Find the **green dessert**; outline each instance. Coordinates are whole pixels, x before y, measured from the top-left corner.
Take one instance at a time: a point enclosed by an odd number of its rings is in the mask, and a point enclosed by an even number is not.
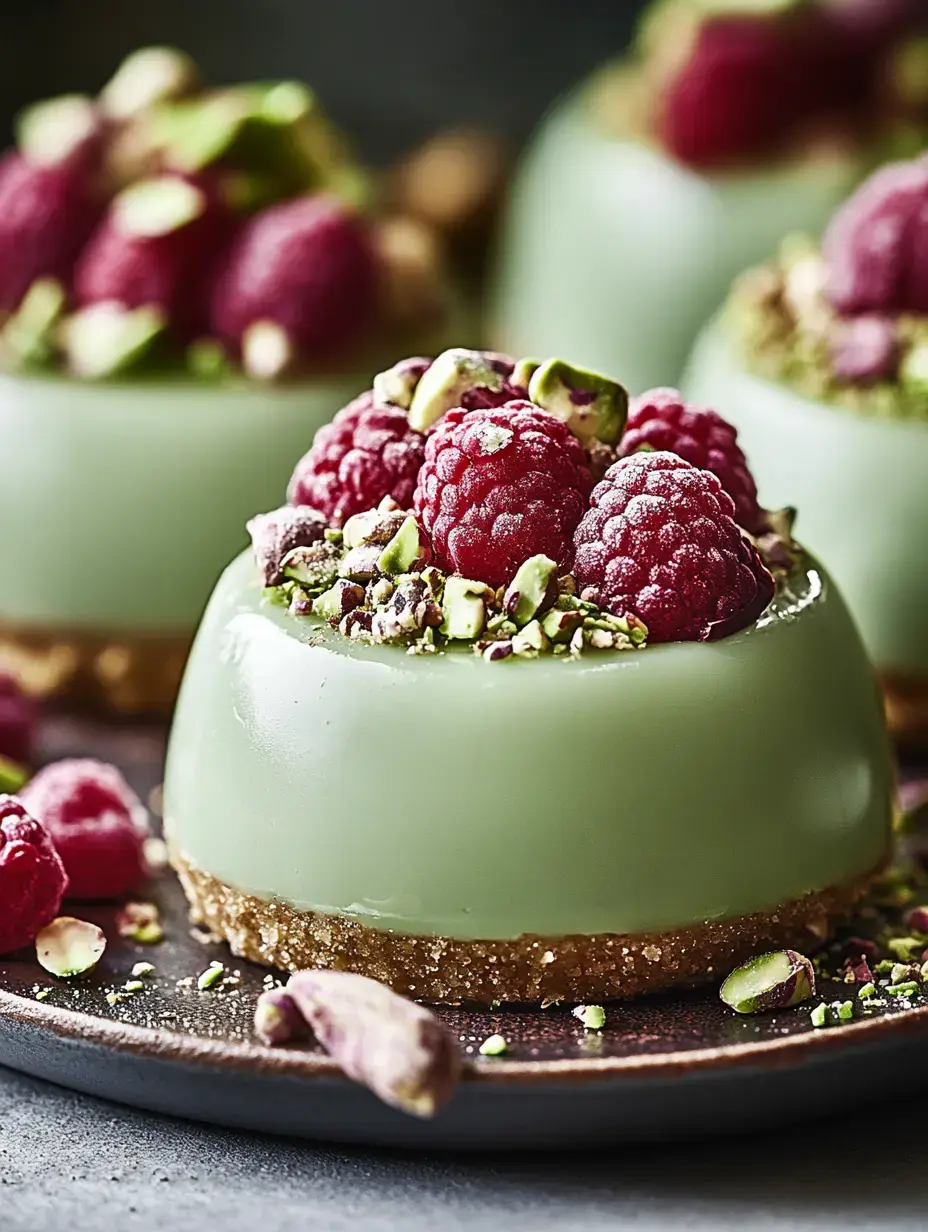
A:
[[[251,520],[254,550],[233,561],[216,586],[190,657],[171,739],[165,785],[166,834],[194,913],[244,956],[286,968],[334,967],[373,976],[420,1000],[595,1001],[708,980],[766,948],[811,949],[863,891],[888,852],[892,769],[873,677],[845,606],[824,570],[792,540],[785,520],[762,511],[733,431],[715,413],[694,411],[662,391],[630,408],[621,386],[561,362],[516,364],[502,355],[458,351],[396,365],[320,433],[290,480],[289,505]]]
[[[919,546],[928,529],[928,385],[924,373],[928,342],[928,282],[922,250],[928,236],[928,160],[889,166],[873,177],[837,215],[821,249],[806,240],[788,240],[777,259],[745,275],[736,285],[725,313],[708,328],[696,348],[686,386],[692,398],[720,408],[737,426],[753,461],[763,497],[770,503],[787,496],[798,505],[803,538],[826,558],[852,609],[885,684],[892,728],[905,739],[921,743],[928,735],[928,646],[923,633],[928,614],[928,587]]]
[[[33,687],[127,710],[162,710],[171,704],[188,643],[216,574],[243,542],[241,524],[251,511],[274,500],[296,456],[342,403],[364,387],[369,371],[399,346],[429,346],[444,329],[445,293],[437,246],[422,224],[378,211],[370,186],[309,90],[295,81],[206,89],[183,53],[153,47],[131,55],[97,99],[73,95],[34,105],[17,122],[17,147],[0,161],[0,454],[17,459],[0,496],[0,520],[17,531],[0,546],[0,660],[28,677]]]
[[[924,143],[924,104],[928,91],[921,43],[904,39],[920,12],[891,14],[894,5],[875,0],[864,31],[840,7],[812,0],[771,4],[668,0],[654,7],[632,51],[621,63],[609,66],[559,106],[545,121],[514,184],[503,238],[493,312],[494,342],[516,352],[563,348],[585,365],[621,373],[635,392],[679,378],[697,331],[723,300],[733,277],[747,266],[770,255],[785,232],[800,230],[816,234],[867,169],[899,148],[920,149]]]

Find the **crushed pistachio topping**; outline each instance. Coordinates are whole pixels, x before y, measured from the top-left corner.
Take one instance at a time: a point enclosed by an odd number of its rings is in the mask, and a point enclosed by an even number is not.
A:
[[[478,1050],[480,1055],[493,1057],[505,1055],[508,1051],[508,1044],[506,1040],[502,1035],[497,1033],[490,1036],[481,1043]]]
[[[571,1012],[574,1017],[578,1019],[587,1030],[599,1031],[605,1026],[606,1016],[604,1008],[599,1005],[581,1005],[574,1008]]]
[[[197,988],[201,991],[207,991],[213,988],[225,979],[225,966],[220,962],[214,961],[197,977]]]
[[[341,531],[330,529],[320,542],[290,550],[281,561],[282,585],[265,588],[266,598],[287,607],[291,615],[320,617],[347,638],[378,644],[404,645],[410,654],[438,654],[454,646],[467,646],[489,662],[559,654],[574,657],[594,651],[632,651],[646,646],[647,627],[631,614],[619,618],[576,596],[576,583],[570,574],[558,576],[556,563],[541,555],[525,561],[508,585],[496,591],[477,581],[446,573],[430,564],[428,542],[416,519],[387,498],[375,509],[350,517]]]
[[[802,396],[843,406],[861,413],[893,418],[928,418],[928,316],[842,318],[827,299],[828,270],[818,247],[806,238],[793,236],[784,241],[777,259],[747,272],[735,285],[725,313],[725,326],[744,364],[759,377],[787,385]]]

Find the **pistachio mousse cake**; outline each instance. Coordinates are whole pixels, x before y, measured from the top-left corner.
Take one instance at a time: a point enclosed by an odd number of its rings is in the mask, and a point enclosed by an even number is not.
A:
[[[891,165],[876,173],[836,215],[820,247],[799,238],[785,243],[779,257],[737,281],[726,310],[697,344],[686,386],[692,397],[720,408],[740,429],[766,500],[790,499],[798,505],[803,536],[826,559],[850,605],[884,681],[891,726],[904,740],[928,746],[928,583],[922,546],[928,534],[928,158]]]
[[[0,521],[8,530],[0,547],[0,657],[40,692],[61,692],[123,710],[160,710],[172,701],[186,650],[215,577],[244,541],[243,520],[274,498],[314,434],[396,349],[436,345],[446,311],[439,255],[429,231],[411,220],[379,214],[368,199],[365,179],[306,87],[291,81],[205,90],[186,55],[151,47],[130,56],[98,98],[67,96],[28,108],[18,122],[18,145],[0,161],[0,456],[16,460],[0,492]]]
[[[741,269],[772,254],[783,235],[796,229],[816,233],[869,168],[902,143],[923,148],[926,94],[925,43],[908,36],[925,14],[922,0],[667,0],[653,6],[629,55],[604,69],[556,108],[543,124],[514,183],[501,248],[492,319],[494,345],[521,353],[569,352],[579,363],[620,373],[635,392],[679,378],[696,335]]]
[[[826,572],[791,539],[784,519],[763,512],[733,429],[712,412],[689,409],[672,390],[657,390],[632,404],[617,383],[556,360],[514,362],[500,355],[452,349],[433,360],[403,360],[322,429],[290,480],[289,504],[250,521],[254,550],[235,559],[219,581],[194,645],[176,711],[165,779],[165,831],[195,918],[229,941],[236,954],[282,968],[332,967],[360,971],[420,1000],[485,1002],[620,997],[706,980],[768,946],[813,946],[863,891],[888,852],[892,772],[877,688],[854,626]]]

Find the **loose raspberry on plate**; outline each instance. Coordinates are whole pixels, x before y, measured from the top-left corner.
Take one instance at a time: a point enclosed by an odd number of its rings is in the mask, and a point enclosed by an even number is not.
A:
[[[367,392],[338,412],[333,421],[318,430],[311,448],[296,466],[288,490],[288,500],[293,505],[308,505],[320,511],[333,523],[341,524],[349,517],[377,506],[384,497],[392,497],[403,509],[410,506],[425,448],[425,436],[410,429],[405,411],[395,406],[377,404],[373,392]]]
[[[40,278],[53,278],[65,283],[69,281],[74,263],[100,217],[101,205],[83,169],[69,164],[45,166],[32,165],[17,153],[8,153],[0,162],[0,314],[16,310],[31,285]]]
[[[566,425],[528,402],[515,401],[501,408],[469,411],[453,410],[441,420],[429,438],[414,497],[414,509],[432,541],[436,564],[496,588],[507,582],[531,555],[546,555],[566,571],[572,562],[572,537],[586,507],[592,479],[585,452]]]
[[[212,297],[212,329],[236,353],[241,351],[248,370],[250,347],[258,375],[275,375],[264,371],[264,338],[268,326],[276,328],[281,363],[318,362],[337,357],[362,342],[378,311],[380,268],[372,236],[362,219],[333,197],[321,194],[284,202],[264,210],[246,223],[233,245]]]
[[[47,766],[30,781],[22,792],[23,804],[47,829],[69,875],[68,898],[87,901],[116,898],[136,888],[147,872],[143,851],[148,832],[147,811],[116,767],[89,759],[68,759]]]
[[[65,870],[46,829],[29,814],[17,798],[0,794],[0,954],[10,953],[32,942],[40,930],[57,916],[67,883]]]
[[[737,430],[713,410],[687,404],[677,389],[661,388],[648,391],[632,401],[626,428],[619,447],[619,456],[626,457],[645,447],[655,451],[666,451],[676,454],[695,466],[713,472],[735,504],[737,522],[753,534],[761,533],[765,524],[765,517],[759,505],[756,486],[743,453],[737,443]]]
[[[0,757],[18,763],[29,763],[32,758],[32,751],[38,717],[38,709],[34,700],[27,695],[13,677],[0,673]]]
[[[582,594],[617,615],[634,614],[648,625],[650,642],[709,640],[734,632],[755,620],[774,597],[774,583],[757,552],[734,521],[735,505],[715,475],[669,452],[635,453],[615,464],[593,491],[590,508],[576,529],[574,573]]]

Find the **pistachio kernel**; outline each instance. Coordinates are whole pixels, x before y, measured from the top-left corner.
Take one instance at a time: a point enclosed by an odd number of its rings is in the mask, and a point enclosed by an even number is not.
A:
[[[18,117],[15,125],[18,148],[29,163],[41,166],[56,166],[65,161],[100,131],[100,120],[95,106],[90,98],[77,94],[70,94],[36,103],[24,110]]]
[[[67,296],[64,286],[53,278],[40,278],[32,284],[16,311],[7,320],[0,336],[4,346],[9,348],[16,360],[27,366],[39,366],[49,363],[53,357],[56,331],[67,307]]]
[[[442,618],[440,632],[449,639],[472,640],[478,638],[485,628],[487,615],[487,602],[492,592],[482,583],[452,575],[446,578],[442,603]]]
[[[65,320],[62,331],[62,340],[69,367],[76,376],[89,380],[111,377],[138,367],[150,357],[156,345],[167,334],[167,322],[161,311],[153,307],[145,307],[129,310],[114,302],[104,301],[82,309]]]
[[[483,1041],[479,1047],[478,1052],[483,1056],[495,1057],[505,1055],[508,1051],[508,1043],[504,1036],[498,1033],[490,1036]]]
[[[587,1030],[601,1030],[605,1024],[606,1016],[604,1008],[598,1005],[581,1005],[576,1007],[571,1011],[572,1015],[580,1021]]]
[[[528,558],[520,567],[503,594],[503,609],[517,626],[526,625],[544,608],[554,602],[557,592],[557,563],[544,555],[540,554]]]
[[[483,388],[496,392],[502,391],[505,377],[492,366],[491,360],[482,352],[453,347],[439,355],[420,378],[409,406],[409,426],[416,431],[424,432],[450,410],[460,405],[464,393],[475,388]]]
[[[525,358],[516,362],[510,378],[510,383],[517,388],[528,391],[531,380],[536,371],[542,366],[542,361],[530,358]]]
[[[572,366],[561,360],[551,358],[535,371],[529,385],[529,397],[537,405],[566,424],[572,433],[588,448],[595,440],[608,445],[617,444],[625,425],[628,411],[628,394],[624,387],[607,377]]]
[[[409,515],[405,519],[399,529],[383,550],[377,562],[378,569],[384,574],[395,575],[410,572],[418,561],[423,559],[425,549],[422,540],[422,536],[415,516]]]
[[[373,391],[377,402],[392,404],[406,410],[410,409],[415,391],[421,378],[432,363],[430,359],[419,357],[405,359],[386,370],[375,375],[373,382]]]
[[[119,229],[126,234],[147,239],[158,238],[175,232],[195,221],[205,213],[207,204],[205,194],[193,184],[176,176],[162,176],[142,180],[124,189],[113,201],[114,216]]]
[[[127,120],[159,103],[178,98],[194,91],[198,84],[198,72],[194,61],[182,51],[169,46],[152,46],[139,49],[125,59],[100,94],[99,101],[104,112],[112,119]]]
[[[720,994],[722,1001],[738,1013],[749,1014],[797,1005],[815,994],[815,975],[811,960],[793,950],[783,950],[758,956],[733,971],[722,984]]]
[[[36,939],[36,952],[38,961],[43,968],[57,977],[66,979],[86,974],[96,967],[106,948],[106,939],[102,930],[94,924],[71,917],[58,917],[40,931]]]
[[[197,988],[201,991],[207,991],[213,988],[222,981],[225,976],[225,968],[223,964],[217,961],[213,961],[197,978]]]

